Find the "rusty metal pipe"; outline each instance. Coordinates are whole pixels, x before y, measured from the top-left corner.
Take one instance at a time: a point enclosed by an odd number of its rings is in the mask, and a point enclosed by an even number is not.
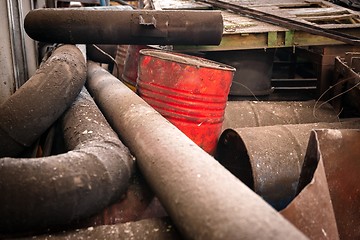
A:
[[[113,127],[136,157],[140,170],[178,229],[187,239],[284,239],[306,239],[304,235],[288,222],[258,196],[232,175],[213,158],[205,152],[139,97],[116,78],[94,63],[88,62],[88,89]]]
[[[359,146],[360,130],[358,127],[353,129],[325,129],[312,131],[309,142],[301,174],[298,191],[304,191],[303,187],[313,184],[313,176],[316,176],[321,169],[326,177],[326,182],[330,194],[332,207],[334,212],[339,235],[339,239],[360,239],[360,219],[358,214],[360,210],[360,197],[358,176],[360,169],[360,150]],[[327,237],[325,239],[333,239]]]
[[[14,157],[21,153],[25,147],[31,146],[61,115],[71,104],[79,93],[86,80],[86,69],[85,60],[81,52],[77,47],[70,45],[65,45],[56,49],[48,59],[44,62],[30,79],[4,103],[0,107],[0,157]]]
[[[277,102],[259,101],[228,101],[225,110],[223,126],[223,130],[230,128],[234,129],[248,127],[269,126],[273,125],[296,124],[303,123],[326,122],[336,122],[338,119],[335,111],[330,104],[323,104],[318,110],[316,106],[320,106],[321,102],[317,104],[314,100],[310,101],[281,101]]]
[[[121,142],[112,130],[88,93],[84,88],[75,102],[65,114],[62,120],[65,142],[70,151],[66,153],[42,158],[0,158],[0,221],[1,231],[12,232],[39,229],[52,226],[68,224],[77,219],[87,217],[99,211],[126,191],[134,162],[128,150]]]
[[[252,189],[261,196],[274,207],[279,210],[285,207],[295,196],[297,187],[309,137],[312,129],[327,128],[360,128],[360,120],[331,123],[322,123],[304,124],[282,125],[247,128],[229,129],[225,130],[220,137],[217,150],[217,158],[221,164]]]
[[[221,41],[223,30],[223,23],[222,16],[220,11],[199,11],[195,10],[181,11],[167,10],[169,11],[124,10],[114,9],[88,8],[68,9],[37,9],[28,13],[24,21],[25,30],[30,37],[39,41],[46,42],[71,43],[98,44],[129,44],[140,45],[153,44],[168,45],[173,44],[192,45],[197,44],[218,45]]]

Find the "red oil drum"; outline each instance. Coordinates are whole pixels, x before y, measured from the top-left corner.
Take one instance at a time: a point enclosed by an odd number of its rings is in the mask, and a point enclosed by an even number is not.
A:
[[[130,45],[127,51],[124,68],[122,76],[122,78],[127,86],[131,89],[135,91],[136,89],[136,82],[138,74],[139,54],[140,49],[144,49],[149,48],[145,45]]]
[[[224,118],[224,112],[235,68],[223,64],[198,57],[177,53],[155,50],[144,49],[140,51],[140,57],[138,77],[137,82],[138,92],[141,97],[203,149],[210,154],[214,154]]]

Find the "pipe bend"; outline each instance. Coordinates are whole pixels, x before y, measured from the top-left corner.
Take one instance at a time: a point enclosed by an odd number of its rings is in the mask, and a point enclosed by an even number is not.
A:
[[[8,232],[33,230],[52,226],[68,224],[77,219],[87,217],[97,212],[122,195],[128,187],[129,179],[133,171],[134,161],[128,149],[122,143],[116,134],[111,128],[84,87],[77,99],[62,118],[62,126],[64,133],[65,142],[70,151],[66,153],[48,157],[27,159],[23,158],[12,158],[6,157],[0,159],[0,221],[1,231]]]
[[[32,145],[64,112],[76,98],[84,84],[86,79],[86,67],[85,60],[80,50],[75,45],[63,45],[56,49],[51,55],[39,68],[33,76],[6,101],[0,107],[0,157],[16,157],[27,147]]]

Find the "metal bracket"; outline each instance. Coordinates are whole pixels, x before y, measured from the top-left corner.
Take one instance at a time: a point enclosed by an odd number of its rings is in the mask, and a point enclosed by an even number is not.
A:
[[[131,32],[132,36],[153,37],[157,37],[166,38],[168,35],[168,27],[169,19],[168,15],[161,14],[156,14],[148,12],[143,12],[145,13],[133,13],[131,16]]]
[[[144,15],[139,15],[139,24],[141,25],[150,26],[154,26],[152,27],[156,28],[156,18],[155,20],[154,16]]]

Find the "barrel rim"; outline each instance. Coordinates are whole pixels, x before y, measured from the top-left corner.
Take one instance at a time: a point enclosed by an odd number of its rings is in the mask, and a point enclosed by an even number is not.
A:
[[[175,62],[180,64],[184,64],[192,66],[196,66],[198,68],[202,67],[203,68],[209,68],[227,71],[230,71],[235,72],[236,68],[226,64],[214,61],[208,59],[190,55],[174,52],[162,50],[150,49],[143,49],[138,52],[140,52],[140,56],[148,56],[156,58],[167,61]]]

